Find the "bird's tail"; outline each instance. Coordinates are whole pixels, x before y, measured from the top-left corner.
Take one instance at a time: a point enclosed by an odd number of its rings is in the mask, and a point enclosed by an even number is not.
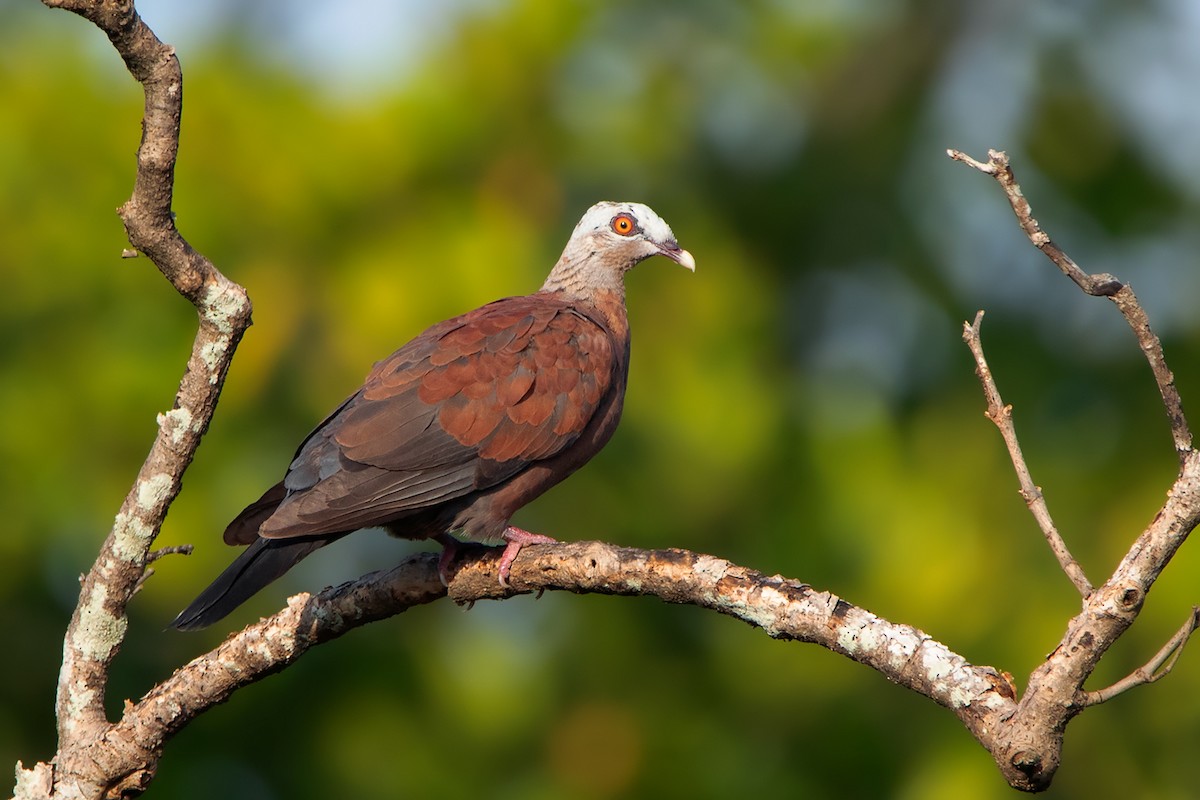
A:
[[[176,617],[170,626],[183,631],[200,629],[220,620],[260,590],[281,576],[307,555],[341,536],[331,536],[273,539],[258,538],[251,544],[186,608]]]

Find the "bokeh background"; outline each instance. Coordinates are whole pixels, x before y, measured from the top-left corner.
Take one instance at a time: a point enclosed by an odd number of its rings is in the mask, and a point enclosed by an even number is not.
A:
[[[582,211],[597,199],[639,199],[663,214],[700,265],[695,276],[653,260],[628,277],[634,351],[625,419],[613,443],[585,470],[518,515],[519,525],[565,538],[692,548],[831,590],[892,620],[917,625],[969,659],[1025,677],[1054,646],[1079,602],[1025,509],[999,436],[987,421],[960,324],[985,307],[984,345],[1058,526],[1094,581],[1101,582],[1159,505],[1175,469],[1168,429],[1147,368],[1115,308],[1083,295],[1026,243],[993,181],[945,158],[944,148],[1006,149],[1043,225],[1085,268],[1131,281],[1151,314],[1190,409],[1200,409],[1200,224],[1200,6],[1188,0],[963,3],[908,0],[681,2],[478,0],[436,3],[143,1],[143,16],[181,54],[187,93],[175,208],[183,234],[253,296],[256,322],[239,351],[214,423],[163,530],[161,544],[195,543],[195,556],[166,559],[133,603],[131,633],[114,671],[111,713],[235,628],[277,608],[285,596],[388,566],[415,547],[371,531],[321,553],[213,630],[187,636],[163,628],[233,555],[218,539],[225,522],[280,474],[297,442],[383,356],[431,323],[504,295],[536,289]],[[354,632],[203,716],[169,745],[152,794],[172,798],[444,797],[549,798],[792,796],[991,798],[1012,796],[986,755],[948,712],[818,647],[780,643],[727,618],[651,600],[548,595],[462,609],[445,602]],[[78,586],[172,398],[196,319],[145,259],[125,260],[117,207],[131,188],[142,95],[102,35],[81,20],[30,0],[0,0],[0,508],[0,624],[11,649],[0,663],[0,763],[49,758],[60,641]],[[1072,724],[1051,797],[1192,798],[1200,781],[1200,656],[1188,651],[1171,677],[1085,714]],[[1093,689],[1119,678],[1154,653],[1200,597],[1200,553],[1186,546],[1155,589],[1141,618],[1094,675]]]

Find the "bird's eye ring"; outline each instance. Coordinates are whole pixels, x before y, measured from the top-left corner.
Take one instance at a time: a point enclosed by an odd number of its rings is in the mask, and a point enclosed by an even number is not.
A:
[[[622,236],[629,236],[633,234],[637,231],[637,226],[635,220],[630,216],[626,214],[619,214],[613,218],[610,224],[613,231]]]

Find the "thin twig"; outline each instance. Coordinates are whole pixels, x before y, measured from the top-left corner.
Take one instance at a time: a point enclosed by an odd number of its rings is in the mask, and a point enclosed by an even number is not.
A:
[[[1020,188],[1010,167],[1007,155],[1003,151],[989,150],[989,162],[983,163],[959,151],[951,149],[946,151],[951,159],[965,163],[981,172],[993,176],[1003,188],[1022,229],[1033,244],[1051,259],[1059,269],[1087,293],[1094,296],[1112,296],[1124,285],[1110,274],[1089,275],[1058,247],[1052,241],[1032,215],[1032,211]]]
[[[1060,566],[1085,599],[1092,594],[1093,587],[1079,564],[1071,554],[1054,523],[1040,487],[1035,484],[1024,458],[1012,418],[1012,407],[1003,402],[985,357],[980,336],[980,328],[984,312],[979,310],[972,325],[964,322],[963,338],[973,354],[977,366],[976,373],[982,385],[987,405],[986,415],[998,428],[1006,445],[1020,484],[1020,493],[1035,518]]]
[[[1182,460],[1192,449],[1192,437],[1172,372],[1167,366],[1160,341],[1150,328],[1147,316],[1130,287],[1108,273],[1090,274],[1084,271],[1051,240],[1034,217],[1010,166],[1007,155],[1003,151],[989,150],[989,162],[981,162],[959,151],[951,149],[946,151],[951,159],[964,163],[983,173],[993,176],[1003,189],[1022,229],[1032,244],[1040,250],[1068,277],[1089,295],[1107,297],[1115,303],[1131,328],[1151,368],[1167,414],[1177,455]]]
[[[147,581],[157,573],[152,567],[146,567],[137,581],[132,592],[131,596],[136,595],[141,591]]]
[[[1107,701],[1135,687],[1153,683],[1170,673],[1194,631],[1200,626],[1200,607],[1193,606],[1190,616],[1185,623],[1146,664],[1135,670],[1126,677],[1103,689],[1083,693],[1083,705],[1096,705]]]
[[[147,556],[146,563],[149,564],[168,555],[174,555],[176,554],[188,556],[192,555],[193,551],[193,545],[189,544],[182,544],[180,545],[170,546],[157,549],[150,552]]]
[[[135,585],[132,594],[135,595],[139,593],[147,581],[155,574],[155,570],[149,565],[161,558],[171,554],[191,555],[193,551],[193,544],[183,544],[156,549],[147,554],[145,568]]]

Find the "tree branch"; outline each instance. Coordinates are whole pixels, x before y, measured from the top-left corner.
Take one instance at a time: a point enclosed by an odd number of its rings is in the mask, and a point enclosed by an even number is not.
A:
[[[1061,743],[1066,726],[1090,701],[1082,687],[1104,654],[1135,620],[1152,585],[1190,533],[1200,521],[1200,458],[1191,446],[1191,436],[1173,380],[1158,339],[1150,329],[1146,316],[1131,289],[1110,275],[1088,275],[1048,238],[1036,221],[1003,152],[991,150],[986,164],[953,149],[947,155],[995,178],[1004,191],[1023,231],[1033,243],[1088,295],[1111,297],[1126,318],[1149,362],[1165,406],[1180,464],[1179,475],[1168,492],[1167,500],[1124,557],[1108,580],[1085,598],[1082,611],[1070,621],[1059,645],[1031,675],[1028,687],[1008,722],[1008,742],[992,754],[1012,786],[1036,792],[1048,787],[1061,757]]]
[[[974,356],[977,367],[976,372],[982,384],[987,404],[985,414],[998,428],[1006,445],[1020,484],[1020,493],[1035,518],[1060,566],[1085,599],[1094,590],[1081,567],[1070,553],[1051,517],[1041,489],[1034,482],[1023,456],[1012,418],[1012,406],[1004,404],[984,355],[980,334],[980,329],[984,312],[980,309],[973,324],[964,323],[963,338]]]
[[[1004,731],[1003,720],[1016,709],[1012,681],[988,666],[975,666],[913,626],[891,623],[828,592],[819,592],[798,581],[763,574],[714,557],[681,550],[645,551],[596,542],[526,546],[513,565],[508,589],[496,580],[499,550],[464,545],[465,556],[454,569],[448,590],[440,581],[435,554],[416,554],[388,572],[374,573],[315,595],[295,595],[280,612],[236,633],[213,650],[192,660],[130,707],[105,738],[83,753],[94,764],[105,764],[109,773],[92,781],[137,788],[148,784],[165,743],[195,717],[227,699],[237,690],[285,668],[312,647],[337,638],[355,628],[448,596],[460,605],[542,591],[656,596],[666,602],[695,605],[737,618],[777,639],[815,643],[871,667],[893,682],[916,691],[954,712],[987,747],[996,731]]]
[[[1102,703],[1137,686],[1153,683],[1168,674],[1173,668],[1193,632],[1200,626],[1200,607],[1193,606],[1188,619],[1183,625],[1150,661],[1121,680],[1103,689],[1085,693],[1083,701],[1086,705],[1094,705]]]
[[[1176,451],[1181,461],[1192,451],[1192,438],[1172,372],[1167,366],[1160,341],[1150,328],[1147,316],[1130,287],[1108,273],[1088,274],[1052,241],[1032,215],[1032,210],[1016,181],[1007,156],[1003,151],[989,150],[989,162],[982,162],[951,148],[947,153],[951,159],[959,161],[995,178],[1004,191],[1021,227],[1033,245],[1043,252],[1059,269],[1088,295],[1108,297],[1115,303],[1130,326],[1150,366],[1161,395],[1170,424]]]
[[[78,757],[109,730],[103,706],[110,665],[126,636],[126,605],[142,580],[150,549],[212,416],[227,371],[237,345],[250,322],[251,305],[244,290],[221,275],[209,261],[190,247],[175,227],[171,211],[174,169],[182,108],[182,75],[173,49],[163,44],[138,16],[132,2],[115,0],[45,0],[46,5],[72,11],[92,21],[106,33],[145,93],[143,128],[133,195],[119,210],[131,245],[147,256],[199,313],[199,328],[172,409],[158,416],[158,435],[92,567],[82,579],[79,601],[66,633],[56,704],[60,748],[55,758],[55,782],[93,771],[94,765]]]

